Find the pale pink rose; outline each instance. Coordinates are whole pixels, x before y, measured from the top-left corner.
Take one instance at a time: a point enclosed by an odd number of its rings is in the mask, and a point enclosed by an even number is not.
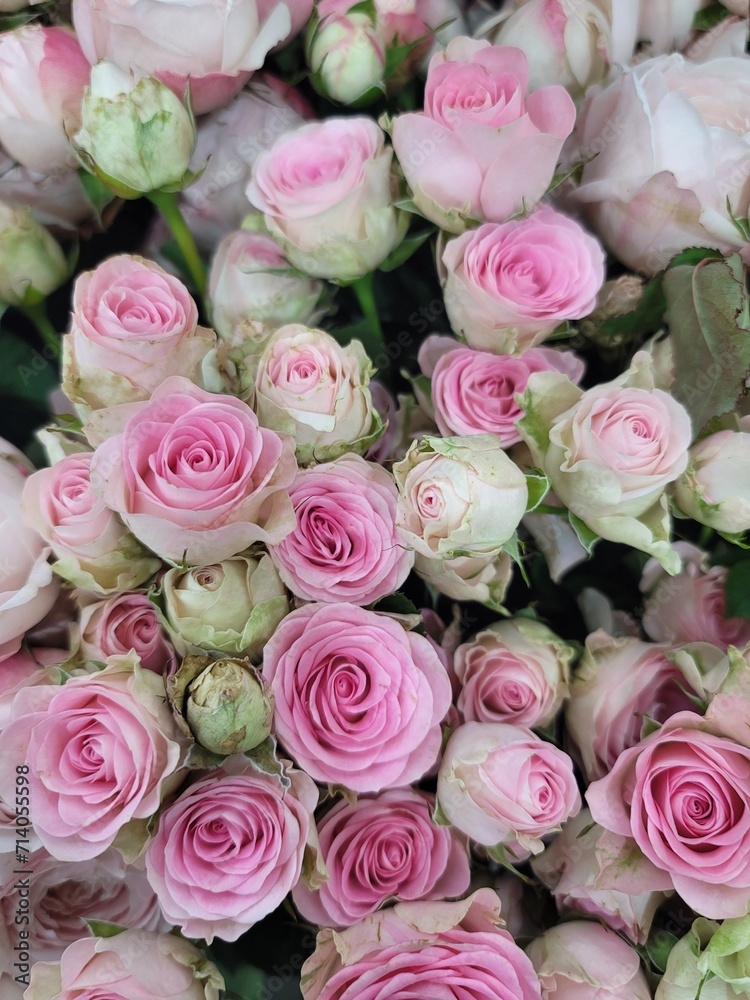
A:
[[[464,721],[508,723],[528,728],[545,726],[554,719],[568,693],[568,678],[570,665],[576,652],[540,622],[519,618],[513,620],[497,622],[457,648],[454,659],[454,668],[460,684],[457,708]]]
[[[599,291],[604,281],[604,254],[598,242],[574,221],[544,205],[530,216],[500,224],[489,223],[449,241],[443,250],[442,260],[446,270],[444,289],[446,310],[452,327],[471,347],[499,354],[522,352],[540,342],[563,321],[583,318],[595,308]]]
[[[401,903],[365,918],[359,923],[340,932],[324,930],[319,933],[315,952],[302,967],[302,994],[305,1000],[340,1000],[352,996],[367,1000],[389,997],[403,999],[424,994],[426,982],[443,1000],[464,1000],[468,997],[495,997],[499,1000],[541,1000],[538,980],[529,960],[504,927],[499,898],[493,890],[484,887],[462,901]]]
[[[729,698],[724,698],[720,723],[687,711],[673,716],[659,729],[622,753],[609,774],[589,786],[586,796],[594,820],[612,833],[632,839],[667,883],[651,885],[655,889],[673,887],[689,907],[701,915],[716,919],[745,916],[750,888],[750,857],[746,848],[750,831],[750,748],[721,734],[723,729],[747,731],[747,722],[740,719],[741,709],[735,703],[727,716]]]
[[[404,629],[398,621],[351,604],[339,603],[331,605],[309,604],[285,617],[264,649],[263,672],[275,695],[275,733],[288,752],[315,780],[343,785],[357,792],[373,792],[418,781],[435,762],[442,742],[440,725],[450,706],[451,688],[448,674],[427,638]]]
[[[654,275],[677,253],[690,246],[712,247],[729,254],[745,244],[730,218],[728,204],[736,217],[746,216],[750,205],[750,134],[746,125],[750,107],[750,85],[745,58],[722,58],[694,64],[675,54],[655,57],[622,72],[605,88],[592,88],[582,108],[568,151],[570,160],[587,159],[578,188],[569,195],[568,205],[578,208],[611,252],[629,268]]]
[[[432,558],[416,553],[414,570],[427,583],[441,593],[455,600],[480,602],[498,611],[502,608],[504,598],[513,577],[513,563],[508,553],[504,552],[497,556],[486,556],[472,557],[460,556],[444,559]]]
[[[741,648],[750,642],[750,621],[744,618],[726,618],[725,613],[725,584],[728,568],[720,566],[710,567],[708,554],[688,542],[676,542],[675,547],[683,561],[683,570],[676,576],[668,576],[653,559],[645,565],[640,587],[645,596],[642,624],[647,634],[653,641],[671,643],[706,642],[724,649],[731,644]]]
[[[639,1000],[651,1000],[651,992],[637,953],[616,933],[593,921],[572,921],[554,926],[530,944],[526,951],[539,977],[542,1000]]]
[[[58,173],[40,173],[19,165],[0,149],[0,201],[20,207],[25,206],[30,208],[33,216],[41,225],[53,227],[67,235],[71,232],[95,223],[95,209],[85,193],[76,168]]]
[[[589,810],[583,809],[578,815],[565,823],[561,831],[546,849],[530,862],[535,875],[552,893],[560,915],[573,911],[599,919],[616,931],[625,933],[632,940],[642,945],[646,942],[654,915],[665,898],[665,893],[646,891],[636,894],[609,887],[606,869],[608,858],[605,846],[606,835],[600,826],[593,824]]]
[[[398,492],[390,474],[381,467],[356,455],[348,454],[334,461],[299,471],[289,491],[297,518],[295,530],[270,551],[282,579],[293,593],[302,599],[330,603],[340,601],[368,605],[399,590],[413,566],[414,555],[401,541],[395,526]]]
[[[419,212],[449,232],[462,232],[472,220],[502,222],[521,210],[532,208],[543,196],[552,179],[564,140],[575,124],[575,104],[562,86],[545,87],[528,94],[528,61],[521,49],[491,46],[488,42],[461,37],[453,39],[444,51],[433,56],[428,71],[423,112],[397,115],[392,124],[393,146]]]
[[[314,833],[313,812],[318,800],[318,791],[311,779],[301,771],[286,769],[283,776],[255,769],[244,756],[227,758],[221,767],[188,787],[160,816],[158,826],[145,855],[147,874],[165,917],[188,937],[205,938],[209,944],[215,937],[233,941],[282,902],[301,876],[305,849]]]
[[[407,788],[385,791],[376,797],[360,797],[354,802],[340,801],[318,821],[318,831],[322,859],[329,877],[316,892],[299,883],[293,893],[294,902],[305,919],[325,927],[344,927],[355,923],[391,901],[435,899],[460,896],[469,888],[470,872],[466,848],[448,827],[437,827],[431,818],[434,802],[431,796]]]
[[[84,91],[89,79],[90,67],[73,33],[64,28],[38,25],[25,26],[0,34],[0,143],[6,152],[23,166],[43,174],[56,174],[76,169],[77,160],[66,137],[80,126],[80,109]]]
[[[182,98],[188,86],[194,112],[201,114],[227,104],[242,89],[254,70],[260,69],[270,49],[289,36],[293,25],[293,13],[304,13],[303,23],[311,11],[311,0],[287,0],[283,3],[270,4],[263,0],[243,0],[238,5],[222,0],[202,0],[187,7],[176,5],[170,0],[106,0],[102,4],[91,0],[74,0],[72,9],[73,23],[85,54],[91,64],[106,60],[128,71],[133,65],[158,78]]]
[[[63,953],[59,963],[36,963],[31,970],[31,984],[24,993],[25,1000],[101,1000],[127,997],[133,1000],[218,1000],[225,983],[217,968],[194,944],[174,935],[143,930],[127,929],[110,937],[85,937],[68,946]]]
[[[716,25],[711,30],[697,33],[685,52],[686,57],[694,62],[706,62],[713,59],[732,57],[747,58],[747,48],[750,8],[745,0],[739,0],[739,4],[734,4],[741,15],[726,18]],[[724,5],[731,9],[733,5],[730,0]]]
[[[267,235],[238,229],[223,239],[214,256],[209,277],[208,293],[211,305],[211,318],[219,335],[231,341],[233,332],[247,320],[261,322],[273,328],[292,323],[306,323],[313,317],[322,289],[322,282],[299,276],[289,264],[275,241]]]
[[[105,599],[86,602],[82,607],[77,629],[79,637],[78,657],[86,660],[101,661],[111,656],[127,654],[131,650],[135,651],[143,668],[161,675],[167,668],[175,653],[167,641],[157,618],[155,607],[145,593],[128,592]]]
[[[524,473],[508,458],[494,434],[443,438],[427,436],[411,446],[404,459],[394,465],[393,470],[399,494],[396,524],[405,543],[426,559],[446,559],[470,556],[496,558],[513,535],[527,507],[528,490]]]
[[[137,538],[167,560],[205,566],[237,554],[255,541],[278,542],[294,527],[294,515],[287,491],[296,470],[291,439],[259,426],[255,413],[243,402],[230,396],[208,393],[182,378],[167,378],[147,403],[127,404],[97,413],[101,418],[100,429],[111,421],[122,420],[123,431],[105,439],[94,454],[91,467],[92,485],[111,509],[118,512]]]
[[[386,87],[389,82],[386,77],[388,35],[378,16],[375,3],[367,12],[346,0],[329,2],[322,1],[317,6],[318,19],[307,46],[307,61],[315,89],[329,100],[340,104],[361,106],[371,103]],[[410,62],[408,55],[404,60],[404,70]]]
[[[639,743],[645,719],[661,724],[678,712],[690,710],[696,697],[704,697],[703,672],[719,665],[722,659],[721,649],[702,643],[678,657],[678,646],[647,643],[631,637],[613,639],[601,630],[588,636],[584,655],[574,675],[565,714],[566,731],[577,748],[587,780],[593,781],[609,772],[622,752]]]
[[[87,921],[97,920],[135,929],[167,931],[169,927],[161,914],[156,897],[147,880],[145,871],[126,865],[120,853],[112,848],[97,858],[78,862],[59,862],[44,851],[35,852],[29,856],[28,911],[28,948],[35,962],[57,962],[66,947],[79,939],[94,936]],[[0,861],[0,905],[5,931],[0,927],[0,967],[12,968],[14,939],[14,921],[19,901],[17,863],[12,855]]]
[[[147,399],[172,374],[194,379],[199,373],[201,361],[215,343],[214,332],[198,326],[197,308],[186,287],[177,279],[152,262],[135,256],[119,255],[107,259],[94,270],[79,275],[75,282],[70,332],[63,339],[63,390],[70,399],[94,409]]]
[[[431,379],[431,398],[437,425],[443,436],[493,433],[498,436],[505,449],[522,440],[514,424],[524,415],[515,396],[524,392],[530,374],[535,371],[557,370],[567,373],[576,384],[583,377],[584,363],[572,352],[563,352],[542,348],[532,348],[519,356],[499,355],[466,347],[447,337],[432,335],[422,343],[419,353],[419,362],[422,372]]]
[[[373,405],[368,383],[373,369],[361,343],[354,339],[344,348],[330,334],[297,324],[290,324],[275,331],[259,357],[254,381],[256,414],[263,426],[294,435],[298,460],[303,464],[335,457],[343,452],[364,450],[379,435],[381,424]]]
[[[198,121],[196,146],[190,165],[192,170],[203,171],[180,195],[183,213],[197,241],[212,250],[224,235],[239,228],[249,209],[245,192],[256,157],[282,134],[302,124],[309,115],[298,104],[299,95],[290,88],[280,91],[274,78],[264,74],[254,77],[249,89],[241,92],[227,105]]]
[[[61,664],[70,656],[68,650],[42,647],[32,648],[23,648],[1,662],[0,669],[0,731],[11,722],[13,700],[20,689],[25,687],[51,683],[50,673],[43,668]]]
[[[453,732],[445,749],[438,777],[437,795],[440,807],[451,824],[478,843],[489,847],[517,844],[524,851],[539,852],[542,848],[542,837],[560,828],[562,822],[579,811],[581,803],[570,758],[554,746],[544,741],[524,727],[500,723],[466,722]]]
[[[127,658],[114,658],[106,669],[98,673],[70,678],[63,686],[48,685],[21,689],[13,702],[12,720],[0,734],[0,794],[7,801],[13,801],[16,765],[27,764],[31,818],[35,833],[49,853],[61,860],[82,861],[104,853],[131,820],[147,820],[158,808],[167,780],[179,767],[183,751],[165,698],[163,680]]]
[[[750,529],[750,433],[746,430],[725,429],[709,435],[694,444],[690,449],[688,467],[675,484],[674,493],[676,502],[681,511],[701,523],[727,534],[740,534]]]
[[[66,456],[49,467],[34,472],[25,483],[22,498],[22,507],[25,524],[32,528],[50,545],[57,558],[54,568],[61,576],[85,588],[105,593],[131,588],[143,583],[159,569],[160,562],[146,553],[118,519],[93,490],[90,477],[93,453],[82,452]]]
[[[54,605],[59,591],[59,582],[55,579],[47,560],[50,552],[42,537],[24,523],[21,510],[21,497],[30,467],[24,456],[12,445],[0,438],[0,661],[17,652],[23,640],[24,633],[41,621]]]
[[[391,171],[392,150],[386,146],[383,132],[372,119],[361,117],[338,117],[302,126],[282,136],[255,160],[247,194],[252,205],[264,213],[266,225],[292,264],[311,276],[341,280],[353,280],[375,269],[404,237],[407,220],[393,205],[397,185]]]

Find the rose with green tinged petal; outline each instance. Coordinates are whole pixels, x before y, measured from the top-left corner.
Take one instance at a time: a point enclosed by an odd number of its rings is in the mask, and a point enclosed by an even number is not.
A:
[[[43,299],[64,282],[68,271],[67,263],[61,247],[45,228],[35,221],[30,210],[26,208],[16,209],[0,201],[0,303],[14,306],[34,303]]]
[[[422,557],[445,560],[464,555],[479,558],[497,556],[511,539],[527,508],[528,490],[525,476],[504,452],[496,435],[474,435],[470,436],[441,438],[428,436],[412,444],[404,459],[394,465],[393,471],[400,494],[396,524],[403,538]]]
[[[675,944],[669,954],[664,975],[655,991],[655,1000],[694,1000],[699,996],[701,1000],[735,1000],[744,993],[737,993],[730,983],[719,977],[710,975],[705,967],[706,954],[704,950],[721,927],[718,923],[702,918],[696,919],[688,933]],[[744,917],[742,921],[725,921],[724,926],[744,921]]]
[[[86,90],[82,107],[82,128],[72,139],[73,146],[86,167],[122,198],[132,199],[153,191],[180,189],[190,181],[189,164],[196,141],[195,124],[192,114],[167,86],[152,77],[125,72],[112,63],[100,62],[91,70],[91,86]]]
[[[698,970],[704,975],[712,975],[729,986],[736,995],[750,995],[750,916],[725,920],[712,936],[697,963]]]
[[[741,533],[750,529],[750,432],[727,429],[710,435],[698,442],[690,449],[687,469],[675,483],[674,496],[681,511],[700,523],[727,534]]]
[[[692,435],[689,415],[683,406],[664,391],[655,387],[651,356],[642,351],[634,357],[631,367],[615,380],[584,391],[575,386],[567,376],[546,372],[532,374],[521,403],[525,415],[517,425],[536,462],[548,476],[555,494],[589,533],[653,554],[671,574],[679,571],[680,559],[669,543],[670,523],[664,488],[680,476],[687,464],[687,452]]]
[[[270,735],[274,704],[273,694],[263,676],[246,660],[191,655],[186,657],[176,672],[167,678],[167,693],[179,728],[211,753],[222,755],[242,754],[260,745]]]
[[[290,609],[287,592],[269,555],[260,551],[246,555],[242,555],[207,566],[185,570],[173,568],[164,575],[156,599],[163,612],[165,623],[179,652],[186,654],[199,648],[230,654],[239,654],[255,659],[260,657],[263,646]]]

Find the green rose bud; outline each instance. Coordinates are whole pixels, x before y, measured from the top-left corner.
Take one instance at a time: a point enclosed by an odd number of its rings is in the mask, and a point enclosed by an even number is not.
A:
[[[14,209],[0,201],[0,303],[13,306],[34,304],[44,298],[63,283],[67,275],[67,263],[61,247],[45,228],[35,221],[28,208]]]
[[[122,198],[133,199],[150,192],[179,190],[193,179],[188,167],[195,145],[195,123],[191,113],[167,86],[150,76],[136,77],[106,61],[93,66],[90,87],[86,90],[82,107],[82,128],[71,141],[85,166]]]
[[[167,693],[181,728],[192,736],[203,747],[213,753],[225,756],[244,753],[260,745],[270,735],[273,712],[273,696],[261,674],[249,661],[229,658],[216,660],[209,656],[186,656],[176,674],[167,679]]]

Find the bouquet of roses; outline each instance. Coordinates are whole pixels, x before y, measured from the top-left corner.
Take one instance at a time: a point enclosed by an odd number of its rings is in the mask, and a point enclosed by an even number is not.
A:
[[[324,1000],[480,1000],[723,1000],[750,995],[750,468],[750,68],[747,0],[516,0],[501,7],[444,0],[162,0],[74,0],[69,4],[0,0],[0,295],[7,418],[0,450],[0,998],[36,1000]]]

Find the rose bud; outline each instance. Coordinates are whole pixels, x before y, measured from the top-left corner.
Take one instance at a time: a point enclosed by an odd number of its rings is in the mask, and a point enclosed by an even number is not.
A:
[[[160,600],[168,629],[180,653],[195,652],[192,647],[253,658],[259,657],[263,647],[289,609],[287,593],[270,555],[259,552],[254,554],[237,556],[218,563],[185,571],[175,568],[168,571],[161,581]]]
[[[691,928],[672,948],[668,955],[665,972],[656,990],[655,1000],[690,1000],[696,997],[704,997],[708,1000],[733,1000],[747,995],[748,979],[742,974],[748,967],[748,957],[742,936],[735,933],[744,928],[746,935],[748,922],[746,917],[725,920],[722,925],[701,917],[694,921]],[[708,956],[712,945],[721,947],[722,954],[717,964]]]
[[[382,91],[386,65],[386,51],[375,18],[360,7],[348,12],[334,13],[322,18],[314,32],[308,52],[308,64],[312,72],[312,82],[318,92],[332,101],[350,105],[370,103]]]
[[[0,303],[7,305],[19,305],[32,304],[43,299],[63,283],[67,275],[67,265],[63,251],[57,242],[32,216],[30,208],[14,209],[9,205],[0,201]]]
[[[675,483],[674,497],[682,512],[700,523],[727,534],[738,534],[750,529],[750,434],[744,431],[722,430],[699,441],[690,449],[687,469]]]
[[[235,330],[239,328],[248,320],[262,322],[273,328],[295,323],[306,323],[312,319],[323,287],[320,281],[300,276],[290,265],[273,239],[262,233],[237,230],[224,238],[217,249],[211,268],[208,288],[213,324],[219,336],[231,341]]]
[[[154,78],[127,73],[110,63],[105,62],[95,65],[91,72],[91,83],[84,96],[82,108],[82,128],[71,140],[84,165],[120,197],[132,200],[150,192],[181,189],[191,178],[188,168],[195,144],[195,124],[191,113],[169,88]]]
[[[270,735],[274,703],[273,695],[266,681],[247,660],[190,655],[186,657],[176,672],[167,679],[167,693],[181,728],[193,736],[198,743],[213,753],[224,755],[239,754],[254,749]]]

